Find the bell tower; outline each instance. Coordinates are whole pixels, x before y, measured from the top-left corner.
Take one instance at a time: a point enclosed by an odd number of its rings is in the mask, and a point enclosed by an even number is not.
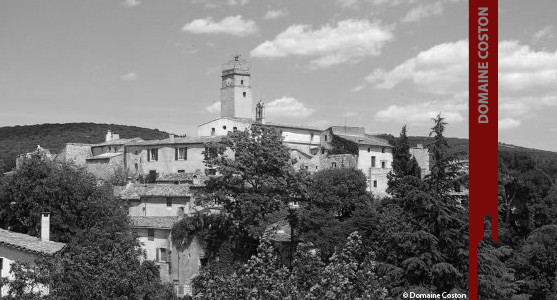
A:
[[[235,55],[233,59],[223,64],[222,68],[221,107],[220,117],[245,118],[253,118],[252,103],[251,77],[250,72],[250,64],[245,60],[240,58],[240,55]]]

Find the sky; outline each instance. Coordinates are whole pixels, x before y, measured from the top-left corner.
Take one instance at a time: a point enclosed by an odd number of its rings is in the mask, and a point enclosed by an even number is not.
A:
[[[410,135],[428,135],[432,118],[439,113],[448,121],[446,136],[467,138],[468,131],[468,2],[463,0],[106,0],[85,1],[65,0],[0,0],[0,126],[76,122],[111,123],[155,128],[178,134],[197,135],[197,125],[218,117],[221,66],[237,53],[250,62],[254,100],[266,102],[266,120],[324,127],[332,125],[363,126],[368,133],[388,133],[397,135],[406,123]],[[505,0],[499,2],[499,138],[501,142],[541,149],[557,151],[557,75],[557,0]]]

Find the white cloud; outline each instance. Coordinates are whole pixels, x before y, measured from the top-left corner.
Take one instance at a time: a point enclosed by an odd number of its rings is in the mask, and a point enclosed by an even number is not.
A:
[[[533,39],[532,38],[533,43],[536,43],[546,38],[550,38],[553,37],[553,27],[549,25],[539,31],[534,34]]]
[[[520,45],[518,41],[501,41],[499,45],[499,83],[503,91],[523,91],[528,90],[532,91],[535,89],[539,91],[548,89],[554,92],[557,92],[557,58],[557,52],[537,51],[532,50],[528,45]]]
[[[248,2],[248,0],[226,0],[226,3],[231,6],[235,6],[237,5],[242,6],[247,4]]]
[[[380,122],[391,122],[422,125],[430,123],[432,118],[436,117],[440,113],[448,123],[458,123],[464,121],[467,113],[467,103],[463,101],[453,101],[449,102],[439,101],[428,101],[419,103],[407,105],[391,105],[386,108],[379,111],[375,114],[375,119]]]
[[[405,16],[402,20],[402,22],[415,22],[432,15],[441,15],[443,12],[443,5],[439,0],[438,2],[427,4],[421,4],[411,9]]]
[[[125,0],[123,3],[124,6],[129,7],[133,7],[137,6],[141,4],[141,2],[137,0]]]
[[[434,95],[440,95],[449,100],[406,105],[392,105],[376,114],[377,120],[404,120],[408,115],[410,119],[422,118],[438,110],[448,111],[447,118],[454,118],[458,122],[461,109],[451,109],[450,104],[456,100],[467,95],[468,89],[468,40],[463,40],[456,42],[440,44],[421,52],[388,71],[377,69],[365,78],[376,89],[392,89],[403,82],[409,81],[418,91]],[[521,44],[517,41],[500,41],[498,61],[499,75],[499,116],[501,120],[500,129],[520,127],[526,118],[535,118],[538,112],[557,106],[557,51],[552,52],[541,50],[533,50],[530,46]],[[433,103],[438,107],[434,110]]]
[[[211,113],[217,114],[220,113],[221,103],[222,102],[218,101],[206,107],[205,110]]]
[[[238,36],[245,36],[257,33],[258,29],[256,23],[252,20],[244,20],[240,14],[235,16],[230,16],[216,22],[210,17],[203,19],[197,19],[183,26],[182,30],[195,34],[226,34]]]
[[[323,68],[342,63],[349,62],[356,62],[367,56],[376,56],[381,53],[381,49],[385,43],[394,39],[392,31],[376,23],[372,23],[367,20],[356,20],[350,19],[341,21],[334,25],[327,25],[323,26],[319,29],[313,30],[311,26],[307,25],[293,25],[277,35],[272,41],[266,41],[251,51],[250,55],[254,57],[266,57],[273,58],[278,57],[301,56],[305,56],[316,57],[310,62],[312,67],[319,68]]]
[[[411,4],[428,2],[428,0],[337,0],[336,3],[340,6],[346,8],[358,8],[362,5],[383,6],[394,7],[402,5],[411,5]],[[456,3],[464,0],[442,0],[437,2],[448,3]]]
[[[367,81],[373,84],[376,89],[391,89],[403,81],[408,80],[412,81],[420,91],[443,95],[456,93],[463,93],[467,91],[468,87],[468,43],[465,39],[461,41],[437,45],[427,50],[420,52],[416,57],[409,59],[388,72],[381,69],[377,69],[372,73],[366,77]]]
[[[120,76],[120,79],[124,81],[134,81],[138,79],[138,75],[136,73],[130,72],[125,74],[124,74]]]
[[[221,7],[225,5],[232,6],[241,6],[245,5],[250,1],[246,0],[192,0],[191,3],[194,4],[201,4],[208,8],[216,8]]]
[[[309,116],[314,113],[315,110],[306,106],[305,104],[294,98],[288,97],[284,97],[277,99],[273,100],[265,104],[265,110],[266,116],[273,118],[289,117],[292,118],[304,118]]]
[[[498,120],[498,129],[501,130],[515,128],[520,127],[522,121],[510,118],[504,118],[506,119],[502,119]]]
[[[283,10],[270,10],[268,11],[267,11],[263,18],[268,20],[275,19],[286,16],[288,15],[287,11]]]

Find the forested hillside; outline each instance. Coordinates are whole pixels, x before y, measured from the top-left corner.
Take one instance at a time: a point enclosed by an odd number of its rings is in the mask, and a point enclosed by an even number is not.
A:
[[[15,159],[18,154],[29,152],[34,150],[39,145],[44,148],[48,149],[53,153],[57,153],[64,147],[65,143],[71,142],[78,143],[98,143],[104,141],[107,130],[119,133],[121,138],[128,138],[139,137],[145,139],[160,139],[168,136],[168,133],[155,129],[151,129],[133,126],[110,124],[84,123],[65,123],[57,124],[44,124],[8,127],[0,127],[0,171],[4,172],[12,169],[15,165]]]

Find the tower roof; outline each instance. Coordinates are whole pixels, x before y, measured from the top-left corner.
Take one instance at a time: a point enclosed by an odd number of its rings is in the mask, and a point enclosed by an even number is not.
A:
[[[241,55],[237,54],[233,56],[233,58],[222,65],[222,76],[224,76],[232,74],[240,74],[249,75],[251,67],[251,63],[250,63],[244,59],[241,58]]]

